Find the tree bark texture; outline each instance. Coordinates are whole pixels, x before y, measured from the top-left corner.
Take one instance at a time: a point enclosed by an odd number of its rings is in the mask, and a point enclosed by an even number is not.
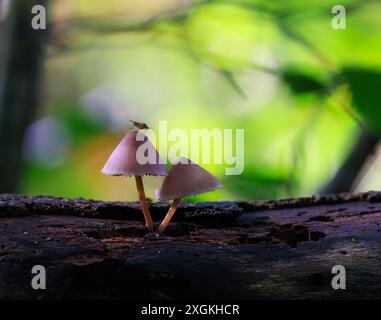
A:
[[[204,299],[368,299],[381,298],[381,193],[371,192],[355,195],[346,194],[263,202],[222,202],[182,203],[164,235],[146,234],[143,217],[138,203],[114,202],[46,197],[31,197],[13,194],[0,195],[0,299],[9,299]],[[31,285],[33,265],[43,265],[46,269],[46,290],[32,290]],[[337,264],[346,268],[346,290],[334,290],[331,285],[332,269]],[[157,228],[169,208],[168,203],[151,203],[149,206]]]

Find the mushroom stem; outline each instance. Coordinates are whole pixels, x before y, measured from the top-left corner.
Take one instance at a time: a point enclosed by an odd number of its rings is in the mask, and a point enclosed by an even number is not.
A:
[[[147,202],[145,195],[143,183],[142,178],[141,176],[135,176],[135,179],[141,207],[144,216],[147,229],[151,232],[153,231],[153,221],[151,216],[149,210]]]
[[[177,208],[181,201],[181,198],[176,198],[178,199],[174,199],[164,219],[160,225],[157,231],[158,233],[162,233],[167,227],[173,216],[176,211]]]

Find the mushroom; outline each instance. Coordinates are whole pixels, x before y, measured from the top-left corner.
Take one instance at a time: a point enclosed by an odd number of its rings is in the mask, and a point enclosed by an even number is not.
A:
[[[146,136],[140,131],[129,131],[124,137],[112,153],[101,171],[104,175],[121,176],[135,176],[135,179],[141,207],[144,216],[147,229],[152,232],[153,230],[153,221],[149,211],[143,185],[142,176],[146,175],[163,176],[167,175],[166,171],[155,147],[151,144]],[[139,147],[144,144],[146,144],[144,147],[148,155],[153,155],[154,159],[148,158],[148,163],[141,164],[138,160],[137,153]]]
[[[181,157],[176,160],[168,173],[168,175],[164,180],[160,188],[155,192],[155,196],[160,200],[173,200],[168,212],[157,231],[158,233],[162,233],[167,227],[180,203],[182,197],[196,195],[215,190],[223,187],[218,179],[201,167],[187,158]]]

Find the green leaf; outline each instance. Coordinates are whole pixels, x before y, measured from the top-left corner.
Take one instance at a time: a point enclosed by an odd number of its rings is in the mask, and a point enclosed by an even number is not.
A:
[[[274,173],[261,173],[260,169],[256,170],[251,169],[245,171],[241,176],[226,176],[222,182],[224,186],[228,191],[245,199],[251,200],[258,199],[271,199],[278,198],[287,193],[287,189],[289,181],[289,177],[287,175]]]
[[[74,108],[69,108],[69,107],[58,113],[60,118],[65,124],[69,129],[71,133],[77,141],[83,138],[88,138],[98,134],[103,131],[102,125],[78,108],[80,107]]]
[[[310,75],[297,70],[291,69],[282,71],[282,76],[283,80],[287,83],[293,93],[297,94],[301,94],[315,92],[319,91],[325,88],[325,85],[319,80]]]
[[[222,75],[224,76],[227,81],[238,94],[245,99],[247,99],[247,97],[244,91],[238,83],[235,78],[233,73],[229,71],[225,70],[221,70]]]
[[[342,73],[350,88],[352,95],[352,105],[362,116],[369,126],[381,133],[381,70],[376,70],[360,68],[345,68]]]

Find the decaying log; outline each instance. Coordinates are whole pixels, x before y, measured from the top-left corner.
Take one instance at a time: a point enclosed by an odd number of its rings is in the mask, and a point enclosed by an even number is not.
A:
[[[79,299],[210,299],[368,299],[381,298],[381,193],[371,192],[355,195],[346,194],[263,202],[205,202],[196,204],[186,203],[182,204],[164,235],[147,235],[138,203],[114,202],[46,197],[33,197],[11,194],[0,195],[0,299]],[[47,277],[46,290],[31,289],[32,268],[35,264],[45,266]],[[346,268],[346,290],[333,290],[331,283],[333,276],[331,268],[340,264]],[[150,203],[150,210],[157,226],[168,209],[168,203]]]

